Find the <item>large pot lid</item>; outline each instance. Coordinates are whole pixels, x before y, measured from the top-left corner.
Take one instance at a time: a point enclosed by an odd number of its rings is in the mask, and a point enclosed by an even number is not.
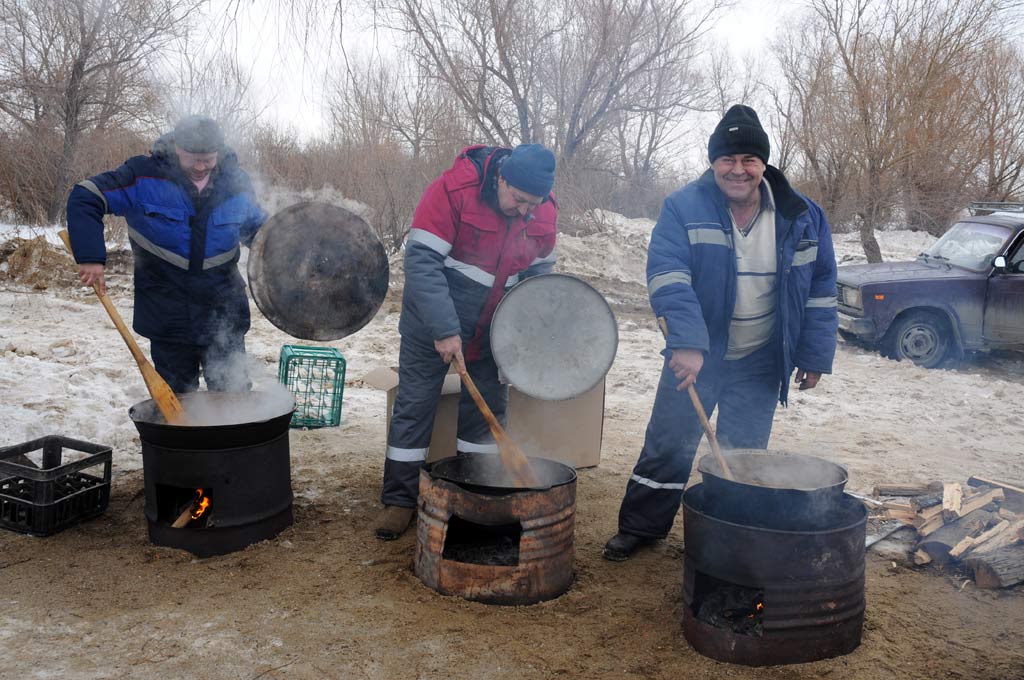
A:
[[[279,329],[297,338],[321,341],[335,340],[356,332],[371,320],[384,300],[388,287],[388,261],[383,247],[373,230],[362,218],[341,207],[324,203],[304,202],[287,207],[269,219],[258,232],[252,244],[248,262],[248,278],[253,297],[264,316]]]
[[[502,299],[495,311],[490,332],[492,354],[499,369],[511,385],[528,396],[546,400],[562,400],[581,395],[598,384],[613,364],[618,342],[617,322],[608,303],[596,289],[579,279],[563,274],[549,274],[529,278],[513,287]]]

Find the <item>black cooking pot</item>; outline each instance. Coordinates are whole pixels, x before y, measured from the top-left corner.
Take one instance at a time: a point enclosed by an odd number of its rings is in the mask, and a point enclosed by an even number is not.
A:
[[[830,519],[840,506],[848,476],[846,469],[829,461],[806,455],[758,450],[734,450],[724,454],[734,480],[726,479],[719,463],[714,456],[706,455],[698,463],[705,487],[706,512],[716,518],[739,524],[777,530],[819,530],[830,525]]]
[[[470,491],[492,495],[522,491],[541,491],[576,481],[576,473],[573,468],[558,462],[541,458],[529,457],[530,466],[540,481],[538,486],[523,487],[514,480],[502,463],[498,454],[476,453],[467,453],[443,459],[428,466],[428,472],[432,478],[445,480],[456,484]]]
[[[266,392],[253,391],[249,392],[197,392],[178,395],[188,419],[185,425],[169,425],[152,399],[130,407],[129,415],[138,430],[142,440],[165,448],[193,450],[213,450],[257,445],[271,440],[288,431],[294,408],[293,398],[285,391]]]

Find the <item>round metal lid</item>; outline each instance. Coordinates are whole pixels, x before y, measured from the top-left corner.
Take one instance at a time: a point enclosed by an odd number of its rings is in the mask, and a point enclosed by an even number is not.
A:
[[[549,274],[529,278],[513,287],[501,300],[493,316],[490,332],[492,354],[499,369],[511,385],[528,396],[546,400],[562,400],[581,395],[599,383],[613,363],[618,343],[617,323],[610,306],[598,291],[580,279],[562,274]]]
[[[248,279],[254,300],[265,317],[278,328],[296,338],[321,341],[335,340],[354,333],[368,323],[377,312],[387,292],[389,274],[387,258],[383,246],[372,229],[362,218],[341,207],[324,203],[305,202],[293,205],[272,216],[256,234],[248,260]]]

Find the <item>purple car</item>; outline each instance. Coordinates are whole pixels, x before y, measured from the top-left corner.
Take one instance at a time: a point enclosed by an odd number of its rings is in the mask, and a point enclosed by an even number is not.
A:
[[[996,349],[1024,351],[1024,204],[1000,204],[1001,210],[985,216],[973,216],[960,220],[914,261],[842,266],[838,267],[837,288],[840,334],[848,339],[856,338],[879,348],[884,355],[899,360],[906,359],[929,369],[962,358],[964,351],[986,351]]]

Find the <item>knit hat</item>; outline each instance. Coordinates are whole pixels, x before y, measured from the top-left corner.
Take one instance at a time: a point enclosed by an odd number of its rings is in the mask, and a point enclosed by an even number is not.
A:
[[[758,157],[767,165],[770,153],[770,145],[768,135],[764,130],[755,111],[750,107],[743,105],[733,105],[728,110],[716,127],[709,139],[708,146],[709,161],[713,163],[719,156],[739,154],[750,154]]]
[[[511,154],[504,159],[500,169],[501,176],[512,186],[531,195],[541,197],[547,197],[554,183],[556,161],[553,153],[541,144],[523,144],[516,147]]]
[[[218,123],[207,117],[191,115],[180,120],[174,130],[174,142],[176,146],[188,152],[197,153],[212,153],[221,151],[224,141],[223,133]]]

